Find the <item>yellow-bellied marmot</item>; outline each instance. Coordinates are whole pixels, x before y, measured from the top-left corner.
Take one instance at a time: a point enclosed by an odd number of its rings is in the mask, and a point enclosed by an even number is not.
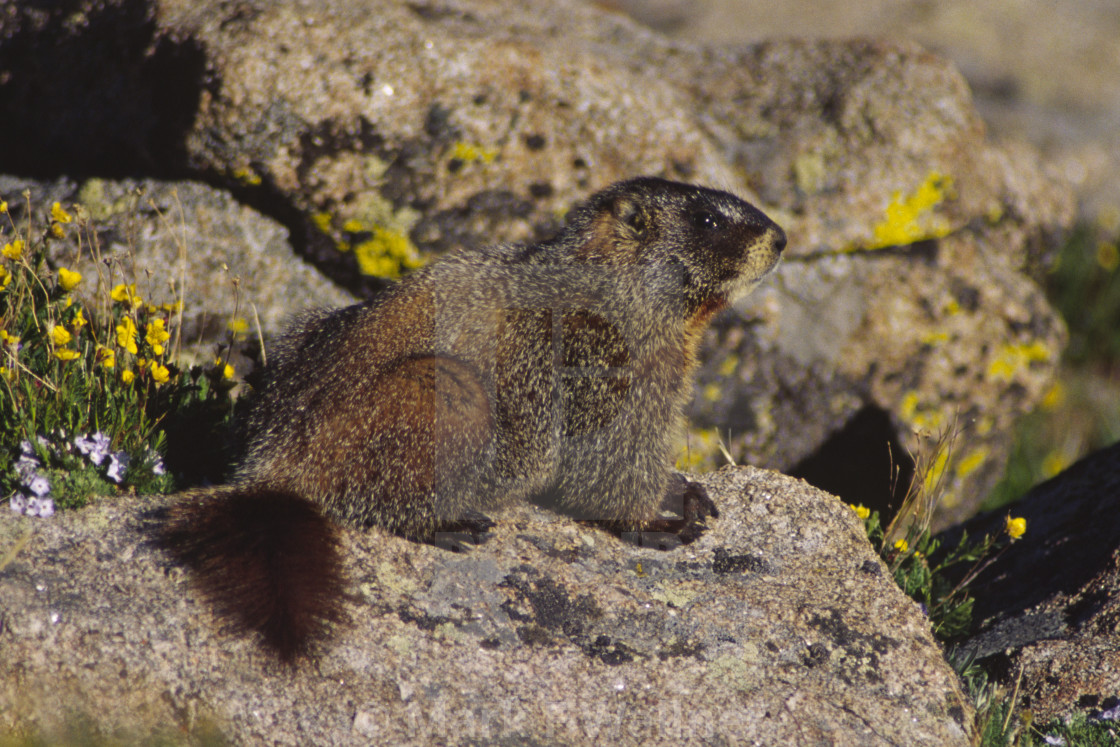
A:
[[[237,629],[256,631],[285,660],[302,652],[342,616],[343,576],[334,523],[378,527],[421,539],[458,521],[522,498],[540,501],[570,515],[639,530],[653,523],[666,496],[683,490],[670,466],[702,334],[713,314],[754,287],[777,263],[786,240],[782,230],[755,207],[725,192],[648,177],[613,184],[573,211],[559,236],[535,246],[504,246],[454,253],[416,272],[371,302],[306,316],[275,346],[247,422],[248,452],[231,485],[188,492],[170,509],[158,532],[163,544],[195,572],[201,591]]]

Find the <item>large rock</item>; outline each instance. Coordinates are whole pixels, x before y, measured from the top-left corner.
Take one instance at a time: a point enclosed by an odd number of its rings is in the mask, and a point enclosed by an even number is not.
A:
[[[224,637],[183,576],[138,533],[142,512],[154,504],[143,499],[112,500],[43,520],[0,517],[0,619],[4,621],[0,654],[0,731],[53,739],[70,729],[134,741],[222,735],[235,743],[316,744],[549,743],[726,743],[870,745],[968,745],[973,715],[919,608],[901,593],[867,541],[860,523],[843,503],[799,481],[751,468],[727,469],[704,480],[722,515],[695,544],[666,552],[635,548],[610,535],[525,505],[502,514],[490,540],[460,555],[373,531],[343,533],[353,597],[346,607],[354,625],[340,632],[316,660],[288,670],[279,666],[252,641]]]
[[[254,4],[187,0],[86,0],[80,13],[11,7],[0,40],[0,126],[28,147],[9,159],[17,166],[193,174],[226,185],[240,197],[284,221],[297,248],[338,282],[355,289],[375,287],[361,272],[391,277],[431,254],[461,245],[533,239],[550,233],[570,206],[596,188],[635,173],[655,173],[731,188],[761,203],[790,233],[789,257],[773,283],[713,330],[694,414],[693,462],[711,462],[721,437],[736,459],[789,469],[875,508],[891,501],[888,453],[907,471],[907,453],[923,448],[913,431],[962,428],[952,462],[943,465],[941,525],[970,514],[1001,473],[1013,418],[1036,403],[1052,377],[1065,332],[1028,276],[1044,263],[1051,237],[1072,219],[1070,191],[1027,148],[987,144],[966,85],[952,66],[914,46],[872,42],[776,42],[750,47],[707,49],[671,41],[589,5],[451,0],[439,4],[335,1]]]
[[[1062,473],[1031,490],[1019,503],[994,515],[977,518],[965,526],[971,537],[999,534],[1009,512],[1027,519],[1027,534],[1004,553],[973,583],[977,632],[961,646],[963,655],[981,660],[1011,688],[1021,676],[1019,706],[1030,709],[1039,723],[1080,710],[1090,715],[1116,706],[1120,688],[1120,522],[1113,520],[1120,508],[1120,442],[1086,457]]]

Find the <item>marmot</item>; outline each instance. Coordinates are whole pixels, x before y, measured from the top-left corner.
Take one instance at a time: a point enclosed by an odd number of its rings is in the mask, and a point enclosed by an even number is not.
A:
[[[174,557],[192,569],[201,590],[225,620],[241,631],[256,631],[283,660],[304,652],[342,618],[344,582],[335,526],[378,527],[413,538],[430,538],[437,530],[519,499],[535,500],[577,518],[603,521],[617,528],[641,529],[653,524],[667,495],[681,496],[682,486],[671,465],[702,333],[715,313],[754,287],[778,262],[786,241],[783,230],[752,205],[726,192],[649,177],[620,182],[594,195],[571,213],[559,236],[534,246],[508,245],[456,252],[415,272],[371,302],[305,316],[276,344],[247,420],[247,453],[229,486],[190,491],[168,509],[158,535]]]

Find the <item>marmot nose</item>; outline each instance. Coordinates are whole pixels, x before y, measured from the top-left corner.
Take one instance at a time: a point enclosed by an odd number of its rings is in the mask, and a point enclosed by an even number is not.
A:
[[[776,252],[780,254],[784,249],[787,243],[787,238],[783,229],[775,224],[774,228],[776,235],[774,239],[774,247]]]

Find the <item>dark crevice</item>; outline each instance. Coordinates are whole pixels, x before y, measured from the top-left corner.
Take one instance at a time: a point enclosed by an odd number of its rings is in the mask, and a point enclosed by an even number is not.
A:
[[[205,53],[197,41],[160,36],[146,1],[126,0],[90,8],[89,3],[73,1],[44,5],[29,4],[7,16],[0,37],[0,143],[0,172],[42,179],[65,175],[78,179],[93,176],[113,178],[182,178],[189,173],[184,140],[193,123],[207,78]]]
[[[867,405],[853,415],[845,425],[833,434],[813,453],[791,468],[790,474],[838,496],[849,503],[861,504],[874,511],[879,511],[885,526],[899,508],[914,473],[914,463],[898,438],[888,413],[880,407]]]

